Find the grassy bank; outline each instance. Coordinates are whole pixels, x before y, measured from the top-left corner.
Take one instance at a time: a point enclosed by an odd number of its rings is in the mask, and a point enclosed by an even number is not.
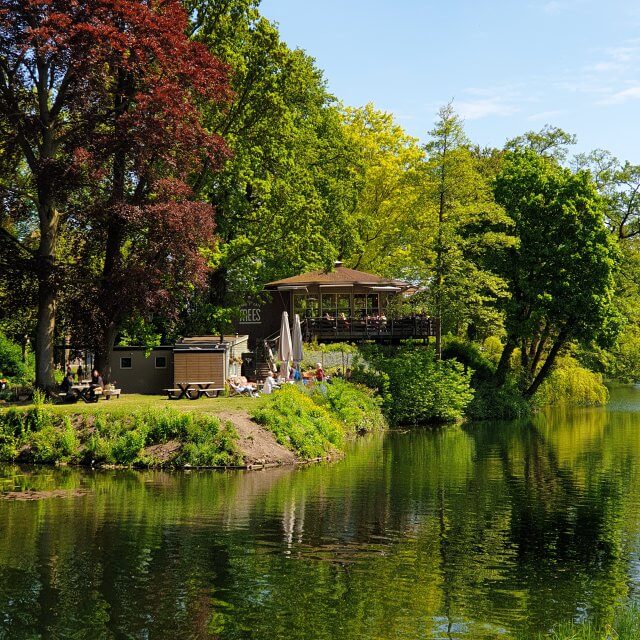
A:
[[[174,402],[146,396],[132,396],[95,404],[55,405],[42,403],[0,410],[0,461],[10,462],[83,464],[92,465],[110,464],[147,467],[154,466],[179,467],[237,466],[246,463],[236,423],[249,414],[255,421],[256,430],[263,428],[273,434],[272,438],[302,459],[318,458],[338,453],[345,438],[359,431],[383,428],[384,423],[378,402],[369,391],[341,381],[308,390],[291,385],[270,396],[259,398],[221,398]]]

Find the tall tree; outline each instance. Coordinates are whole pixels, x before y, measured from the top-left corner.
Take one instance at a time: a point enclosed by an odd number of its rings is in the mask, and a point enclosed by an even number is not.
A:
[[[344,213],[352,204],[353,178],[339,110],[313,60],[301,51],[291,49],[282,42],[276,26],[259,14],[256,1],[248,0],[231,0],[225,3],[214,0],[191,2],[194,37],[231,66],[231,85],[235,95],[229,110],[208,110],[208,124],[225,138],[234,154],[221,173],[201,172],[194,182],[194,189],[216,207],[217,232],[221,240],[216,267],[211,275],[209,297],[198,301],[199,313],[191,314],[190,330],[212,330],[211,322],[221,317],[222,309],[240,305],[250,294],[258,294],[264,281],[331,264],[338,254],[340,241],[350,232],[344,221]]]
[[[573,173],[568,169],[561,167],[555,159],[541,156],[531,149],[511,153],[495,183],[496,200],[503,206],[514,223],[514,245],[503,253],[497,269],[508,284],[510,296],[505,305],[507,339],[498,367],[497,375],[498,383],[503,383],[510,368],[511,356],[517,347],[521,350],[522,368],[526,375],[525,396],[530,398],[549,374],[558,355],[572,341],[587,343],[607,340],[615,336],[618,326],[618,317],[613,303],[614,277],[617,266],[617,251],[605,227],[603,203],[588,172]]]
[[[355,268],[391,276],[403,276],[415,279],[418,270],[411,263],[414,256],[412,248],[418,240],[423,242],[428,229],[423,223],[420,181],[424,152],[416,139],[408,135],[394,120],[392,115],[375,109],[371,103],[361,108],[346,108],[344,112],[345,134],[356,155],[354,165],[354,180],[358,181],[358,194],[353,207],[347,214],[348,223],[341,247],[342,256]]]
[[[138,206],[152,191],[153,177],[146,167],[160,164],[175,168],[182,165],[181,151],[200,145],[206,137],[198,117],[195,98],[218,100],[225,89],[225,68],[202,47],[186,37],[187,15],[178,0],[155,1],[133,0],[30,0],[0,0],[0,118],[6,125],[0,132],[6,145],[17,145],[30,173],[39,221],[38,244],[34,259],[38,282],[38,313],[36,343],[36,384],[45,387],[53,385],[53,345],[55,334],[55,308],[61,270],[56,261],[60,229],[75,191],[93,181],[109,181],[108,234],[101,284],[108,290],[119,267],[118,255],[122,250],[122,226],[131,211],[126,205]],[[219,139],[208,136],[207,153],[217,159],[221,146]],[[180,142],[166,144],[173,135]]]
[[[432,312],[440,321],[440,328],[448,332],[473,331],[481,325],[487,326],[499,324],[495,307],[497,300],[505,294],[503,281],[487,267],[484,257],[486,253],[509,242],[502,230],[510,224],[501,207],[496,206],[480,157],[471,150],[460,119],[455,112],[452,105],[448,104],[440,110],[438,119],[425,147],[426,155],[423,177],[424,202],[426,222],[424,226],[432,229],[432,241],[427,240],[422,249],[425,255],[432,254],[422,278],[427,285],[427,299]],[[441,353],[441,331],[436,337],[436,352]]]

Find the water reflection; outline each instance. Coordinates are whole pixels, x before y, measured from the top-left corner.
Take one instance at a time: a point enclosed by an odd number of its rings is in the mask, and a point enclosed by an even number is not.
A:
[[[557,621],[595,613],[606,618],[617,601],[637,594],[639,582],[640,415],[637,410],[640,391],[616,393],[611,409],[554,410],[525,423],[480,424],[434,432],[394,433],[356,443],[347,458],[338,464],[244,473],[187,473],[4,469],[0,477],[2,489],[87,489],[87,496],[27,502],[0,502],[0,638],[509,638],[547,628]]]

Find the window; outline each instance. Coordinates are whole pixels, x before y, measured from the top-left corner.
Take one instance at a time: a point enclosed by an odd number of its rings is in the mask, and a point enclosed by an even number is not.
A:
[[[120,369],[132,369],[132,358],[130,357],[121,357],[120,360]]]
[[[166,369],[167,364],[166,360],[166,356],[156,356],[155,359],[155,368],[158,369]]]
[[[305,313],[307,309],[307,302],[305,294],[293,294],[293,313],[300,315],[301,318],[305,316]]]
[[[337,294],[337,308],[338,314],[343,314],[348,317],[351,316],[351,294]]]
[[[379,303],[378,294],[354,294],[354,317],[363,318],[367,316],[374,316],[379,314]]]
[[[336,294],[324,294],[324,292],[321,296],[321,300],[322,312],[323,317],[327,314],[333,318],[336,316],[337,303],[336,300]]]

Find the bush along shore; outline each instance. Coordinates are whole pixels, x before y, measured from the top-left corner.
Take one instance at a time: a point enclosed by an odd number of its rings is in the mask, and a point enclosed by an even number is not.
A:
[[[386,423],[381,411],[381,402],[370,389],[339,380],[306,389],[300,385],[288,385],[270,396],[261,398],[248,415],[240,413],[220,416],[210,413],[169,408],[148,408],[125,414],[113,412],[65,414],[40,400],[28,407],[13,407],[0,412],[0,461],[49,464],[109,465],[143,467],[244,467],[253,465],[242,443],[253,442],[256,438],[269,439],[289,455],[282,460],[303,462],[313,459],[340,457],[344,442],[359,433],[384,429]]]

